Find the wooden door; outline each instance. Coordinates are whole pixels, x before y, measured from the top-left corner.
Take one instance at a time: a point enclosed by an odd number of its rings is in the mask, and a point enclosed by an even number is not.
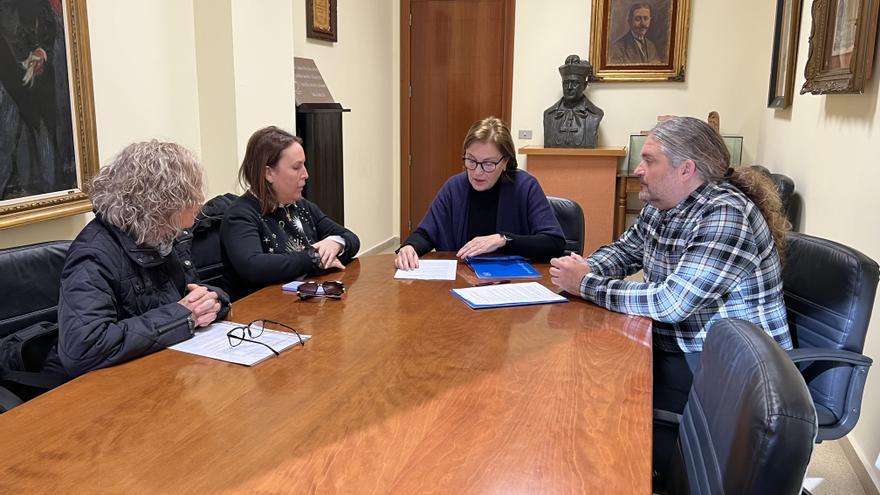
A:
[[[475,121],[493,114],[510,122],[513,46],[514,0],[403,0],[402,5],[401,67],[402,93],[401,241],[418,225],[440,187],[451,175],[462,171],[461,146],[469,126]]]

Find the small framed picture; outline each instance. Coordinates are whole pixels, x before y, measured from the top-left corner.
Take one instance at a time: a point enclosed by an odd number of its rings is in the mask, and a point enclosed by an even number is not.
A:
[[[593,0],[592,7],[590,59],[594,67],[594,79],[614,81],[670,81],[683,82],[685,77],[685,62],[687,47],[689,11],[689,0],[655,0],[648,2],[629,0]]]
[[[306,17],[307,23],[306,30],[306,34],[308,38],[318,39],[333,42],[337,42],[337,0],[306,0]]]

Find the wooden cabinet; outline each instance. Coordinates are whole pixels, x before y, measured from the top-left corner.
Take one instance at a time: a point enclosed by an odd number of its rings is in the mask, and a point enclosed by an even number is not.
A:
[[[626,147],[601,147],[588,149],[560,148],[548,148],[536,146],[525,146],[517,151],[527,156],[527,171],[538,179],[546,195],[565,197],[578,203],[583,210],[585,221],[585,233],[584,254],[588,255],[601,246],[614,240],[614,230],[618,160],[626,155]]]
[[[640,192],[640,182],[639,178],[633,175],[618,175],[617,180],[617,193],[614,232],[614,238],[616,239],[620,237],[626,228],[626,216],[638,214],[641,210],[640,208],[627,208],[628,198],[631,193],[636,193]]]

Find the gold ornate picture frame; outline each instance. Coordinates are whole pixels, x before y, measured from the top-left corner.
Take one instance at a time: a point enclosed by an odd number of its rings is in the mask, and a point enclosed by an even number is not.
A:
[[[337,0],[306,0],[306,34],[308,38],[318,39],[326,41],[337,42]]]
[[[0,229],[13,227],[90,211],[91,204],[88,198],[89,181],[99,169],[86,6],[86,0],[13,0],[3,12],[4,18],[0,24],[0,102]]]
[[[809,43],[809,54],[804,71],[805,81],[800,93],[824,94],[845,93],[863,93],[865,83],[871,76],[876,39],[879,0],[812,0],[812,25]]]
[[[689,0],[655,0],[644,2],[629,0],[592,0],[590,60],[594,68],[593,81],[667,81],[684,82],[685,76],[689,15]]]

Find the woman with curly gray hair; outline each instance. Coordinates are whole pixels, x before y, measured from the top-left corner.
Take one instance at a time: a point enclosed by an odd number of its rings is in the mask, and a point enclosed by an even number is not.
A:
[[[91,183],[90,195],[96,215],[71,244],[63,270],[58,310],[59,321],[58,364],[70,378],[148,354],[190,338],[195,327],[204,326],[225,315],[229,307],[228,296],[221,290],[199,284],[195,268],[189,258],[190,231],[203,200],[203,171],[196,157],[188,150],[177,144],[153,140],[129,145],[98,173]]]

